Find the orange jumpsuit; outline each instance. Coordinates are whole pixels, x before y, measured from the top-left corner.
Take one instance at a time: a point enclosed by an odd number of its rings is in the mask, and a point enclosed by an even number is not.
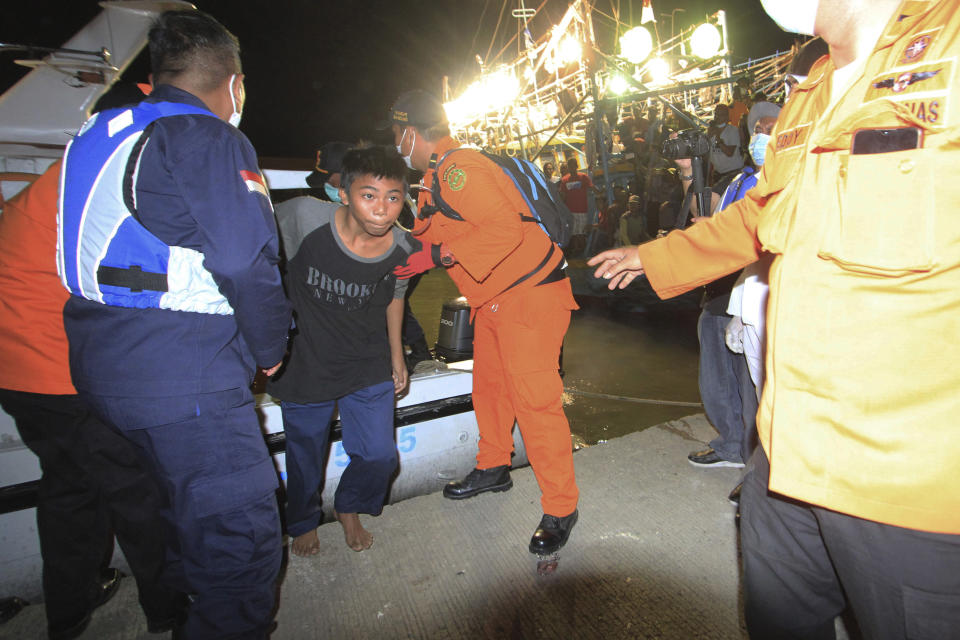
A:
[[[442,198],[464,218],[461,222],[437,213],[427,220],[418,220],[414,231],[425,244],[443,243],[458,261],[447,271],[471,306],[474,323],[473,403],[480,433],[477,467],[483,469],[509,464],[513,447],[512,430],[515,420],[519,426],[529,460],[542,492],[541,504],[545,514],[563,517],[573,512],[578,503],[569,426],[562,407],[562,382],[558,373],[558,357],[572,310],[577,308],[568,279],[538,284],[563,264],[563,254],[535,223],[521,221],[520,214],[528,211],[520,193],[501,169],[475,151],[463,150],[451,155],[435,169],[427,170],[423,184],[428,188],[439,178]],[[445,138],[436,146],[437,158],[459,145],[452,138]],[[420,206],[430,203],[429,190],[420,195]],[[527,274],[532,274],[518,284],[513,284]]]
[[[56,212],[61,161],[57,161],[28,188],[6,203],[7,215],[0,216],[0,293],[0,360],[6,364],[0,370],[0,389],[52,395],[72,395],[76,393],[70,377],[68,359],[68,345],[63,325],[62,308],[70,294],[59,283],[56,262]],[[31,336],[29,341],[24,341],[23,336]]]

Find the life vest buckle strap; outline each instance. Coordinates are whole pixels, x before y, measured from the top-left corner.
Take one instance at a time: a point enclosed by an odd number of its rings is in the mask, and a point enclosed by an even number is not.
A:
[[[167,274],[147,272],[143,271],[141,266],[135,265],[128,268],[120,268],[101,265],[97,271],[98,282],[102,285],[114,286],[126,288],[133,292],[149,291],[168,292]]]

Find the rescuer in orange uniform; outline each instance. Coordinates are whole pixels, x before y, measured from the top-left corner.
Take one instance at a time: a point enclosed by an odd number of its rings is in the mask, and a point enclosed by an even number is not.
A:
[[[445,486],[444,497],[464,500],[486,491],[505,491],[512,487],[509,470],[513,447],[512,430],[515,419],[521,431],[529,460],[542,492],[543,517],[528,546],[532,553],[549,554],[563,547],[577,519],[578,489],[575,482],[570,430],[561,402],[563,388],[556,363],[575,303],[570,283],[563,271],[564,255],[536,223],[522,221],[520,215],[529,211],[520,193],[502,170],[475,150],[466,149],[444,156],[460,144],[451,137],[442,104],[430,94],[413,90],[398,97],[389,116],[397,148],[409,166],[425,172],[414,232],[424,247],[396,272],[403,278],[443,265],[471,306],[474,323],[473,401],[480,433],[477,466],[464,479]],[[429,189],[439,179],[442,199],[463,219],[457,220],[435,211]]]

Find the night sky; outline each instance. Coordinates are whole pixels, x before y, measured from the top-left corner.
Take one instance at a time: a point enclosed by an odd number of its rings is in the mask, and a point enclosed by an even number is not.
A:
[[[395,95],[408,88],[423,88],[439,94],[443,75],[448,75],[454,92],[470,83],[479,72],[475,54],[491,59],[517,31],[517,20],[509,15],[519,1],[510,0],[496,30],[502,0],[258,0],[194,0],[194,5],[216,17],[240,39],[248,94],[241,127],[262,156],[313,157],[316,148],[325,141],[376,138],[375,123],[383,118]],[[672,10],[677,30],[702,21],[704,17],[720,8],[726,9],[734,62],[787,49],[793,40],[767,18],[758,0],[652,0],[662,37],[669,35]],[[8,4],[0,29],[0,41],[58,47],[100,10],[94,0],[33,0]],[[566,0],[549,0],[529,26],[536,39],[561,18],[568,4]],[[0,53],[0,92],[27,70],[12,64],[14,53]],[[621,21],[630,21],[631,0],[596,0],[595,7],[610,16],[619,5]],[[612,49],[613,23],[595,14],[594,27],[603,50]],[[126,74],[132,80],[145,80],[149,64],[141,59]],[[639,23],[642,0],[632,0],[633,24]],[[513,60],[518,49],[514,41],[500,61]],[[526,0],[527,6],[537,7],[542,0]]]

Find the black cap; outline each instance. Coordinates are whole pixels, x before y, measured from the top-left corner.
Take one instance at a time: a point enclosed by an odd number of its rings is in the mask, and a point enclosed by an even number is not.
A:
[[[317,153],[317,161],[314,170],[306,179],[309,185],[314,188],[319,188],[323,186],[332,174],[340,173],[342,169],[343,158],[350,149],[352,145],[346,142],[330,142],[321,146]]]
[[[385,128],[393,124],[397,124],[401,126],[414,126],[420,128],[428,128],[438,124],[447,123],[446,113],[440,100],[428,92],[421,90],[412,90],[403,93],[397,98],[392,107]]]

